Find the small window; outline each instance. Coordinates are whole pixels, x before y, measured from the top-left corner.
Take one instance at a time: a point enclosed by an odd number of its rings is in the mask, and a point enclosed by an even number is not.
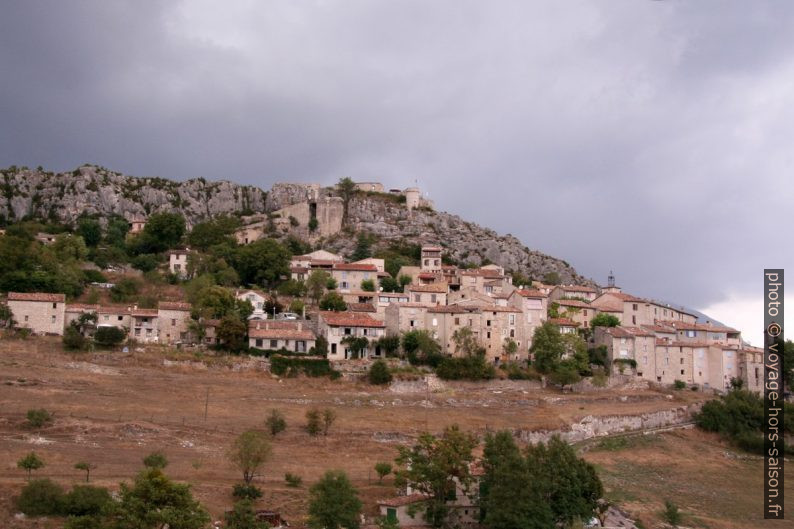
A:
[[[56,316],[52,315],[54,316],[51,316],[51,323],[55,323],[56,321]]]
[[[270,342],[270,347],[273,348],[277,348],[278,344],[278,340],[271,339]]]
[[[171,321],[171,325],[174,326],[176,325],[176,319],[172,319]]]
[[[53,303],[52,306],[53,309],[57,309],[57,303]]]

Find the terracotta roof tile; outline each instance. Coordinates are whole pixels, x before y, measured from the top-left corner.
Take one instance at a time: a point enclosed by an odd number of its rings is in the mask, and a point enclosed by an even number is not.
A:
[[[514,292],[523,297],[530,298],[547,298],[548,296],[542,292],[538,290],[532,289],[518,289]]]
[[[312,340],[316,339],[314,333],[309,330],[285,329],[254,329],[249,329],[249,337],[252,338],[277,339],[287,339],[308,340]]]
[[[28,293],[8,292],[8,301],[27,301],[50,302],[65,302],[65,295],[58,293],[48,293],[34,292]]]
[[[361,271],[376,272],[378,271],[376,266],[371,264],[341,263],[336,263],[333,267],[334,270],[351,271]]]
[[[551,318],[546,321],[555,325],[562,326],[575,327],[579,327],[581,323],[575,322],[568,318]]]
[[[406,286],[406,290],[409,292],[442,293],[448,293],[448,286],[445,282],[440,284],[417,285],[415,284]]]
[[[162,301],[158,303],[158,309],[161,310],[186,311],[190,311],[192,307],[190,303],[180,302],[174,302]]]
[[[377,320],[364,313],[344,312],[321,311],[320,316],[328,325],[333,326],[366,327],[382,328],[385,327],[385,323]]]
[[[372,304],[368,303],[348,303],[348,309],[354,312],[377,312],[376,308]]]

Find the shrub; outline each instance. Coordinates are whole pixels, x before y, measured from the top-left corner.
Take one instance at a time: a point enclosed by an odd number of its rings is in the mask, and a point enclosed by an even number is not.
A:
[[[279,410],[273,409],[268,416],[265,422],[269,432],[274,437],[279,433],[286,429],[286,421],[284,415]]]
[[[376,360],[369,369],[368,378],[370,383],[376,385],[382,385],[390,383],[392,380],[392,375],[387,364],[382,360]]]
[[[285,481],[288,487],[295,488],[299,488],[302,484],[302,478],[299,476],[288,472],[285,475]]]
[[[122,343],[126,338],[127,334],[123,329],[113,326],[101,326],[95,331],[94,338],[95,343],[104,347],[111,347]]]
[[[307,432],[312,436],[317,436],[322,430],[322,422],[321,415],[319,410],[315,408],[306,411],[306,421],[307,419],[306,428]]]
[[[686,384],[684,381],[680,380],[675,380],[674,383],[674,389],[678,390],[682,390],[686,388]]]
[[[387,475],[392,472],[392,465],[387,462],[379,462],[375,464],[374,468],[379,477],[379,482],[382,482],[383,478]]]
[[[28,483],[22,490],[20,495],[16,501],[16,508],[27,515],[35,516],[50,515],[57,515],[62,514],[65,496],[63,488],[59,485],[49,479],[37,479]]]
[[[52,415],[46,409],[40,408],[42,409],[32,409],[28,410],[26,415],[27,421],[28,426],[34,428],[40,428],[52,422],[53,420]]]
[[[232,496],[236,499],[245,499],[254,500],[260,498],[263,494],[261,490],[257,487],[253,485],[241,483],[238,483],[233,486]]]
[[[311,232],[315,232],[319,225],[319,223],[316,217],[313,217],[309,220],[308,227]]]
[[[107,282],[107,277],[98,270],[88,269],[84,269],[82,272],[84,282],[89,283],[103,283]]]
[[[319,306],[320,310],[327,311],[344,311],[347,309],[347,305],[340,294],[336,292],[327,292],[320,301]]]
[[[168,465],[168,461],[165,455],[161,452],[155,451],[146,456],[143,460],[144,466],[148,468],[160,469],[164,469]]]
[[[74,324],[69,324],[64,330],[62,341],[64,349],[73,351],[78,350],[82,350],[85,348],[87,340],[86,339]]]
[[[103,510],[112,500],[110,493],[106,488],[87,485],[77,485],[65,496],[63,504],[63,514],[71,516],[87,516],[100,514]]]
[[[669,500],[665,500],[665,508],[662,513],[662,517],[666,522],[675,527],[677,527],[682,521],[682,516],[677,505],[673,502]]]
[[[495,375],[495,371],[494,367],[486,363],[484,355],[477,354],[458,358],[443,357],[436,371],[437,375],[441,378],[447,380],[481,380],[492,379]]]
[[[279,354],[271,356],[270,363],[270,368],[272,373],[278,376],[285,376],[292,377],[302,373],[310,377],[318,377],[329,376],[334,379],[340,375],[331,366],[330,362],[327,359],[313,358],[289,357]]]

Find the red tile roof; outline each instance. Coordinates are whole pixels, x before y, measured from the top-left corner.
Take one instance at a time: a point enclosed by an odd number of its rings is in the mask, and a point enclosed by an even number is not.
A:
[[[48,302],[65,302],[65,295],[58,293],[42,293],[36,292],[28,293],[8,292],[8,301],[25,301]]]
[[[374,319],[368,315],[363,313],[343,312],[321,311],[320,316],[326,323],[327,325],[334,326],[361,327],[368,327],[381,328],[385,327],[385,323]]]
[[[341,263],[336,263],[333,267],[334,270],[353,271],[361,271],[376,272],[378,271],[376,266],[371,264]]]
[[[292,320],[249,320],[249,329],[259,328],[263,329],[267,328],[272,329],[288,329],[297,330],[306,326],[305,322]]]
[[[285,329],[254,329],[249,329],[249,338],[278,339],[316,340],[316,338],[313,332],[309,330]]]
[[[445,283],[439,283],[441,284],[436,284],[418,285],[414,284],[406,286],[406,290],[409,292],[441,293],[448,293],[448,285]]]
[[[649,337],[655,337],[655,335],[652,331],[637,327],[622,327],[618,326],[618,327],[605,328],[603,331],[617,338]]]
[[[545,298],[549,296],[538,290],[530,289],[518,289],[514,292],[523,297],[530,298]]]
[[[593,308],[593,306],[589,303],[578,300],[563,299],[559,299],[555,302],[561,306],[567,306],[581,308]]]
[[[140,309],[132,309],[132,316],[145,317],[157,317],[158,313],[157,309],[144,309],[138,308]]]
[[[191,311],[191,304],[183,302],[174,302],[162,301],[158,303],[158,309],[162,310],[185,311]]]
[[[67,304],[65,308],[66,312],[76,312],[91,311],[95,312],[99,310],[99,305],[94,304],[73,303]]]
[[[568,318],[551,318],[546,321],[555,325],[562,326],[573,327],[579,327],[581,323],[575,322]]]
[[[566,292],[578,292],[597,293],[596,289],[591,287],[586,286],[574,285],[564,285],[559,287]]]
[[[355,312],[376,312],[376,308],[372,304],[368,303],[348,303],[348,310]]]

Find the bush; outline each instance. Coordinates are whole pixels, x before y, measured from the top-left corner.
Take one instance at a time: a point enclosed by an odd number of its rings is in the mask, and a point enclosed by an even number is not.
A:
[[[289,473],[285,473],[285,481],[288,487],[299,488],[302,484],[302,477]]]
[[[286,429],[286,421],[284,415],[279,410],[273,409],[268,416],[265,423],[271,435],[274,437],[279,433]]]
[[[126,330],[113,326],[99,326],[95,332],[93,337],[96,344],[105,347],[111,347],[120,344],[126,339],[127,335]]]
[[[327,292],[320,301],[319,306],[320,310],[327,311],[344,311],[347,309],[347,305],[340,294],[336,292]]]
[[[71,324],[64,329],[62,341],[64,349],[73,351],[78,350],[82,350],[85,348],[87,341],[86,339],[75,325]]]
[[[484,355],[471,355],[459,358],[454,358],[444,357],[437,368],[435,373],[441,378],[447,380],[485,380],[494,378],[495,374],[494,367],[486,363]]]
[[[43,409],[32,409],[28,410],[26,415],[27,421],[28,426],[34,428],[40,428],[52,422],[53,420],[52,415],[47,410],[42,408]]]
[[[319,410],[315,408],[306,411],[306,418],[307,420],[306,429],[310,436],[317,436],[322,430],[322,421],[321,414]]]
[[[669,500],[665,500],[665,509],[662,513],[662,517],[666,522],[675,527],[679,525],[682,521],[682,516],[676,504]]]
[[[675,380],[674,383],[674,389],[678,390],[682,390],[686,388],[686,384],[684,381],[680,380]]]
[[[162,452],[157,451],[151,453],[144,458],[143,461],[144,466],[148,468],[163,469],[168,465],[168,461],[166,457]]]
[[[82,271],[84,283],[106,283],[107,279],[105,275],[100,272],[101,271],[90,269],[85,269]]]
[[[49,479],[36,479],[28,483],[22,490],[20,495],[16,501],[16,508],[27,515],[35,516],[50,515],[58,515],[62,513],[64,504],[65,496],[63,488]]]
[[[271,356],[270,362],[271,362],[270,368],[272,373],[278,376],[285,376],[292,377],[302,373],[310,377],[319,377],[328,376],[333,379],[338,378],[339,373],[332,368],[330,363],[327,359],[313,358],[289,357],[279,354]]]
[[[540,374],[533,368],[529,367],[525,368],[516,363],[510,363],[505,365],[501,368],[505,371],[509,380],[540,380],[541,378]]]
[[[118,303],[128,301],[134,296],[138,294],[139,288],[139,284],[137,280],[130,278],[124,278],[116,283],[114,287],[110,289],[110,297],[112,301]]]
[[[245,484],[234,484],[232,494],[235,499],[245,499],[254,500],[260,498],[263,494],[261,490],[257,487],[253,485]]]
[[[392,380],[392,375],[386,362],[382,360],[376,360],[369,369],[368,378],[370,383],[376,385],[382,385],[390,383]]]
[[[77,485],[65,496],[63,506],[63,514],[71,516],[88,516],[100,514],[103,510],[112,500],[110,493],[106,488],[87,485]]]

